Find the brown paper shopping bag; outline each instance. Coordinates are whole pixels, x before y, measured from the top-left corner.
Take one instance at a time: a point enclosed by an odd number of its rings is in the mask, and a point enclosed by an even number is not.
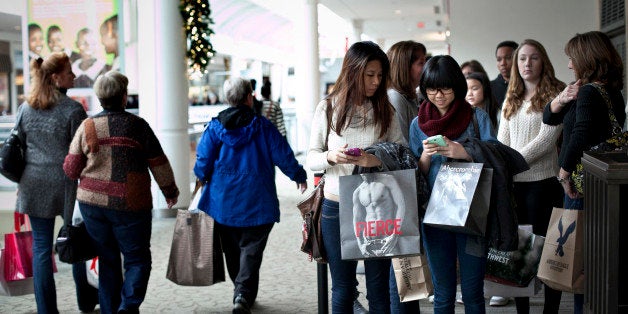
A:
[[[399,295],[401,303],[414,300],[424,299],[433,293],[433,286],[427,260],[425,255],[421,255],[417,256],[413,256],[397,258],[391,258]]]
[[[552,213],[545,240],[537,275],[545,284],[554,289],[573,293],[582,294],[584,287],[584,263],[583,259],[584,229],[583,221],[585,213],[581,210],[573,210],[558,208],[554,208]]]

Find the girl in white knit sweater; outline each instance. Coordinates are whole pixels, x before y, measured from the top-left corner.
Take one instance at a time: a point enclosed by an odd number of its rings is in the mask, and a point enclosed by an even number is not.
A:
[[[532,224],[534,234],[545,236],[553,207],[562,207],[562,189],[555,176],[558,171],[558,156],[556,143],[562,129],[562,125],[550,126],[542,122],[543,110],[546,103],[555,97],[566,85],[557,79],[552,65],[543,46],[535,40],[525,39],[514,54],[516,60],[511,69],[511,78],[504,103],[497,137],[499,141],[517,150],[525,158],[531,169],[514,176],[514,191],[519,224]],[[545,306],[544,313],[556,313],[560,304],[561,292],[545,286]],[[525,297],[515,298],[518,313],[529,313],[529,298]]]

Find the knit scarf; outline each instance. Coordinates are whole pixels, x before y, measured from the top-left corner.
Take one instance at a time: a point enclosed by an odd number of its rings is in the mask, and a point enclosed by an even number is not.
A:
[[[439,134],[443,135],[450,139],[457,139],[467,128],[472,118],[473,110],[470,104],[463,100],[456,99],[450,106],[447,112],[442,116],[435,105],[434,105],[426,99],[420,106],[418,116],[418,123],[420,128],[427,136],[431,136]]]

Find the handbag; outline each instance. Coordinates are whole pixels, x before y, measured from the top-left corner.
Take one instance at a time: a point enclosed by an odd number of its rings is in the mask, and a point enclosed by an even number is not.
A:
[[[547,231],[544,245],[537,274],[538,278],[548,286],[554,289],[573,293],[582,294],[584,290],[584,258],[583,254],[584,238],[584,211],[559,208],[553,208]]]
[[[24,155],[25,146],[18,135],[19,135],[18,127],[21,120],[22,112],[21,110],[17,117],[16,124],[8,137],[0,149],[0,173],[8,179],[14,182],[19,182],[23,173],[26,163]]]
[[[324,176],[323,176],[316,187],[306,198],[297,204],[297,208],[299,209],[303,219],[302,228],[302,238],[301,251],[308,254],[310,260],[314,260],[321,263],[326,263],[326,254],[324,248],[320,223],[321,209],[324,196]]]
[[[611,124],[610,137],[604,141],[596,145],[591,147],[590,151],[601,152],[609,152],[624,149],[628,146],[628,131],[622,131],[622,127],[619,123],[613,111],[613,107],[608,94],[604,87],[597,83],[589,83],[588,85],[595,87],[603,98],[607,106],[609,119]],[[580,194],[584,194],[584,172],[582,163],[580,161],[571,175],[571,179],[576,189]]]
[[[87,231],[85,224],[83,221],[75,225],[72,224],[72,215],[67,207],[64,216],[64,224],[60,229],[56,240],[55,249],[58,254],[60,261],[71,264],[90,260],[98,255],[96,244]]]
[[[201,191],[201,183],[197,180],[190,207],[186,210],[179,209],[177,214],[167,269],[166,278],[178,285],[187,286],[209,286],[225,280],[224,264],[222,254],[222,249],[213,218],[198,209],[198,202],[193,199],[200,199]]]
[[[433,284],[431,280],[431,274],[428,265],[426,255],[418,255],[416,256],[411,256],[391,259],[398,292],[401,302],[424,299],[428,298],[433,292]]]
[[[416,175],[416,169],[406,169],[402,170],[364,173],[339,177],[339,213],[341,256],[343,260],[348,260],[406,256],[419,254],[421,241],[419,226],[419,212],[417,202]]]
[[[491,195],[493,170],[489,168],[483,168],[483,163],[451,162],[444,162],[439,169],[426,210],[423,222],[432,226],[452,231],[471,235],[484,236],[486,232],[487,222]]]
[[[500,251],[493,248],[489,248],[486,265],[486,270],[485,279],[501,284],[518,287],[527,287],[536,275],[544,243],[544,237],[533,234],[531,225],[520,225],[518,229],[518,249],[515,251]]]
[[[321,209],[324,196],[324,174],[316,173],[314,179],[321,178],[315,184],[315,189],[303,200],[296,204],[303,218],[302,225],[302,241],[300,250],[308,255],[310,261],[314,260],[320,263],[326,263],[326,253],[324,247],[320,223]],[[330,125],[332,118],[332,108],[330,99],[326,99],[326,113],[327,125],[325,143],[325,149],[327,149],[327,145],[330,129]]]

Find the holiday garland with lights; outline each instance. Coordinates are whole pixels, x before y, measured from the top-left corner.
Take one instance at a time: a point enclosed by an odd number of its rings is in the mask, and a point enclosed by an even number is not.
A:
[[[215,52],[209,38],[214,32],[209,26],[214,23],[210,16],[211,12],[208,0],[180,0],[180,13],[182,17],[187,40],[187,53],[188,63],[191,72],[207,73],[206,68]]]

